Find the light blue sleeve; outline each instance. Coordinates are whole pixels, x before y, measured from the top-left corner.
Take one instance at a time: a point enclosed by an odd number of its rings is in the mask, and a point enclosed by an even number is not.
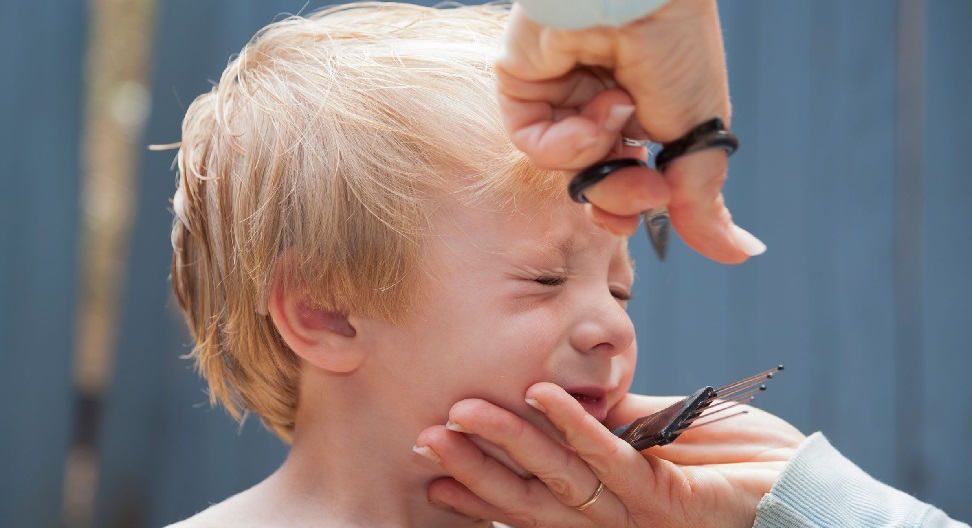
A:
[[[814,433],[800,446],[774,486],[758,505],[755,528],[777,528],[816,527],[839,528],[882,527],[969,528],[968,524],[952,520],[940,510],[876,480],[840,454],[821,433]]]
[[[645,16],[668,2],[670,0],[518,0],[520,4],[534,20],[546,25],[563,29],[576,29],[600,25],[618,26]]]

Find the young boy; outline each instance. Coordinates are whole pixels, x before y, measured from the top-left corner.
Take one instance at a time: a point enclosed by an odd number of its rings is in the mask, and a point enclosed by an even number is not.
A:
[[[564,175],[534,169],[509,142],[498,115],[491,66],[506,14],[497,6],[442,9],[392,4],[361,4],[277,22],[262,30],[230,63],[217,86],[193,102],[184,120],[174,207],[172,283],[196,343],[193,356],[214,398],[236,417],[251,411],[292,448],[284,465],[263,482],[178,524],[185,527],[254,526],[480,526],[528,518],[506,511],[497,497],[524,489],[537,525],[617,525],[616,517],[643,526],[638,501],[655,500],[646,511],[657,515],[659,495],[691,515],[670,520],[753,523],[758,500],[768,492],[803,436],[782,422],[762,417],[765,432],[744,431],[750,444],[769,445],[732,472],[700,468],[694,474],[676,467],[700,459],[674,445],[659,473],[704,485],[690,497],[672,485],[667,494],[624,494],[625,469],[647,460],[631,449],[612,457],[635,457],[606,476],[580,458],[586,451],[562,420],[564,409],[579,412],[584,423],[610,436],[601,424],[617,425],[647,412],[651,404],[627,396],[635,365],[635,335],[625,309],[634,275],[625,240],[589,223],[582,208],[567,198]],[[721,461],[718,443],[703,451],[707,464],[740,462],[738,444]],[[618,146],[618,155],[644,156],[638,148]],[[429,502],[429,496],[451,501],[460,511]],[[456,460],[479,463],[471,473]],[[749,467],[758,477],[739,477]]]
[[[473,522],[428,504],[427,483],[444,472],[411,450],[420,430],[446,421],[451,404],[475,396],[541,420],[523,400],[525,389],[538,380],[605,391],[596,404],[600,418],[628,391],[635,362],[634,330],[624,308],[634,278],[624,240],[585,222],[582,209],[567,199],[562,175],[536,170],[508,143],[496,107],[491,64],[503,26],[504,10],[495,6],[439,10],[404,5],[338,7],[304,18],[291,18],[266,27],[232,60],[213,92],[200,96],[187,110],[178,160],[180,179],[175,198],[173,284],[196,342],[193,355],[215,398],[233,413],[255,412],[272,432],[293,446],[286,464],[266,481],[189,521],[189,525],[452,526]]]

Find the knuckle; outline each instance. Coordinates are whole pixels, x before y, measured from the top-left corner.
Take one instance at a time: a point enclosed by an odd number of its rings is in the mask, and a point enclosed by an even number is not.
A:
[[[562,477],[549,477],[543,480],[549,490],[556,498],[562,502],[566,502],[572,499],[570,482]]]
[[[589,467],[598,475],[604,475],[611,474],[612,467],[616,466],[620,460],[627,457],[625,453],[630,447],[627,443],[619,438],[615,437],[606,445],[603,448],[583,454],[582,457]]]
[[[515,448],[518,444],[518,442],[529,434],[529,425],[517,416],[510,413],[502,413],[496,417],[496,420],[489,425],[495,436],[491,439],[505,448]]]

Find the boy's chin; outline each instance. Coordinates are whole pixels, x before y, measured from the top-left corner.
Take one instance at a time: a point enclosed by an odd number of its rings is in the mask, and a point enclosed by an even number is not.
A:
[[[479,447],[484,454],[496,460],[502,464],[522,478],[527,479],[532,478],[536,476],[524,468],[515,461],[500,447],[477,436],[468,436],[469,440],[478,447]]]

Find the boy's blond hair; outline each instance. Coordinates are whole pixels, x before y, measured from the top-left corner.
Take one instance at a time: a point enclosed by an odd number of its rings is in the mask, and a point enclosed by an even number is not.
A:
[[[433,9],[404,4],[367,3],[333,8],[305,17],[292,17],[267,26],[229,63],[217,86],[193,102],[184,118],[174,205],[172,283],[196,343],[192,356],[209,385],[212,403],[220,402],[237,418],[252,410],[285,442],[292,437],[297,403],[298,361],[278,334],[266,310],[267,294],[274,279],[300,288],[309,303],[331,310],[399,321],[408,309],[431,214],[443,198],[510,208],[523,193],[546,200],[563,191],[560,177],[532,169],[505,136],[495,101],[492,63],[507,10],[497,6]]]

